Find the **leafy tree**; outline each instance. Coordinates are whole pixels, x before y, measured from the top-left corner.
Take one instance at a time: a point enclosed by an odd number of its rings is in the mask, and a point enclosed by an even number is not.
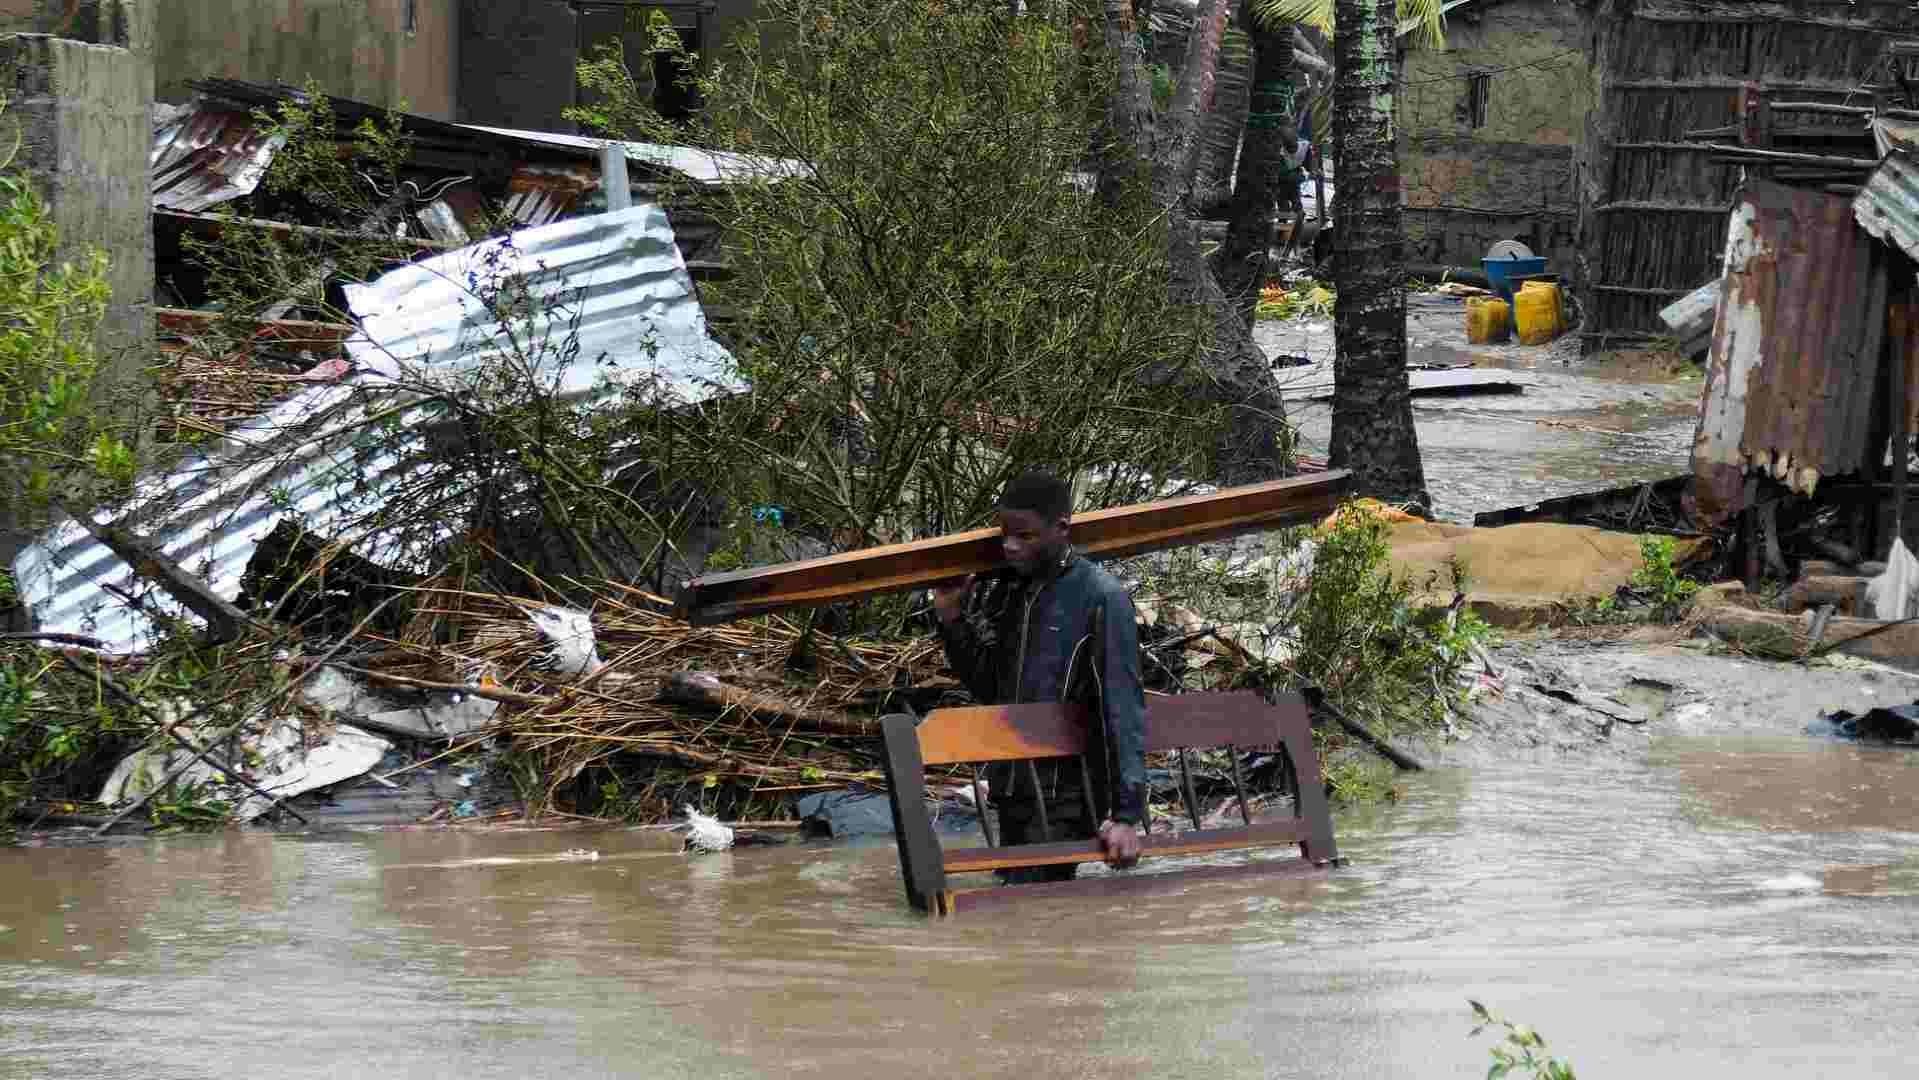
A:
[[[43,199],[26,176],[4,172],[9,163],[0,160],[0,527],[29,528],[59,503],[89,504],[100,492],[130,484],[134,470],[134,452],[107,419],[97,400],[103,366],[95,340],[110,298],[105,254],[92,250],[71,261],[58,260],[59,234]]]
[[[1041,464],[1089,478],[1085,501],[1098,506],[1155,494],[1176,478],[1211,479],[1232,411],[1201,359],[1209,326],[1166,288],[1166,231],[1144,170],[1085,184],[1089,153],[1100,155],[1112,62],[1088,31],[1099,10],[1088,2],[1036,5],[1019,15],[1000,5],[957,5],[935,0],[768,0],[735,48],[708,58],[697,82],[707,110],[689,131],[671,130],[644,105],[617,49],[601,53],[580,70],[596,101],[574,114],[585,123],[624,137],[681,140],[781,163],[772,169],[741,162],[729,184],[674,196],[713,215],[722,227],[732,277],[703,290],[703,301],[732,318],[724,327],[750,391],[719,409],[732,452],[727,489],[782,508],[783,518],[845,548],[958,528],[981,521],[1010,473]]]

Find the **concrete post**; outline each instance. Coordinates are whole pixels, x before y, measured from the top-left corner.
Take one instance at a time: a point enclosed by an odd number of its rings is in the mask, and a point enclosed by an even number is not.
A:
[[[151,362],[153,335],[151,304],[154,270],[149,160],[154,79],[151,55],[155,0],[0,0],[0,87],[6,88],[9,104],[0,119],[0,146],[18,146],[9,168],[33,179],[59,228],[62,259],[96,248],[108,256],[112,299],[100,336],[103,389],[139,378]],[[0,569],[8,570],[28,537],[17,507],[0,506]]]
[[[101,340],[114,375],[124,377],[142,371],[151,361],[151,302],[154,272],[149,161],[152,139],[153,72],[150,49],[154,23],[151,0],[103,0],[75,3],[70,0],[32,0],[33,15],[20,14],[30,0],[0,0],[0,64],[11,90],[0,133],[21,143],[11,167],[32,177],[46,199],[61,235],[62,257],[96,247],[108,256],[113,297]]]

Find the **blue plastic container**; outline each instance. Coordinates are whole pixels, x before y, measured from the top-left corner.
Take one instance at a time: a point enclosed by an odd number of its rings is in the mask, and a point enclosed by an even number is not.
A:
[[[1544,273],[1547,260],[1542,257],[1521,258],[1482,259],[1482,266],[1492,288],[1500,297],[1510,304],[1513,300],[1514,289],[1512,281],[1513,277]]]

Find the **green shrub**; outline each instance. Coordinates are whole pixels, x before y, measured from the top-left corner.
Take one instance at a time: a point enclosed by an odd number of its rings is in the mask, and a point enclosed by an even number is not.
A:
[[[1683,576],[1675,565],[1676,543],[1673,538],[1664,536],[1642,536],[1640,540],[1641,562],[1632,579],[1633,585],[1646,593],[1654,619],[1664,622],[1673,622],[1683,616],[1700,587],[1698,583]]]

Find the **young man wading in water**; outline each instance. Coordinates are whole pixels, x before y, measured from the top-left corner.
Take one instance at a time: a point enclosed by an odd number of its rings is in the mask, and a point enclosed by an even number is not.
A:
[[[1092,791],[1085,791],[1078,761],[1002,762],[988,768],[992,803],[999,811],[1000,843],[1008,845],[1098,837],[1110,866],[1133,867],[1141,851],[1138,830],[1145,811],[1144,698],[1140,679],[1134,605],[1119,582],[1071,549],[1066,535],[1073,502],[1069,485],[1054,476],[1032,472],[1009,482],[998,504],[1004,554],[1014,570],[975,583],[972,577],[933,590],[939,630],[951,666],[981,705],[1066,701],[1086,706],[1092,729],[1086,761]],[[999,872],[1008,883],[1071,879],[1078,868],[1072,864]],[[1035,782],[1045,803],[1044,826],[1035,798]]]

